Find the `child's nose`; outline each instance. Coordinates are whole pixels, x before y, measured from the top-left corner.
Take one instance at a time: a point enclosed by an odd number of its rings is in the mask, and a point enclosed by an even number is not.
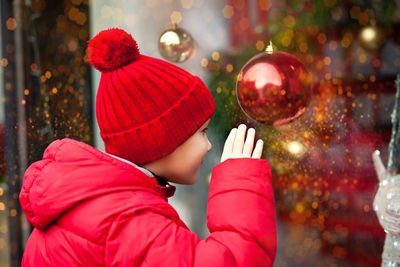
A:
[[[212,149],[212,145],[210,141],[207,139],[208,145],[208,152]]]

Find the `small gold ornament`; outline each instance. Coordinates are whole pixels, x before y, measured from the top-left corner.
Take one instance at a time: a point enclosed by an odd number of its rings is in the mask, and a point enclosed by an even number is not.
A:
[[[193,54],[194,50],[194,41],[191,35],[185,30],[177,27],[173,24],[172,28],[167,30],[162,33],[159,39],[159,43],[158,45],[159,51],[163,58],[169,61],[174,62],[181,62],[185,61]]]

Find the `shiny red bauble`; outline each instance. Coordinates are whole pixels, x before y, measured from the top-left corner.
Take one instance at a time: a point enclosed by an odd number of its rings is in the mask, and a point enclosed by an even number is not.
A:
[[[244,66],[241,70],[238,76],[236,90],[238,102],[243,110],[248,116],[257,121],[265,124],[277,126],[290,122],[302,115],[305,111],[310,101],[311,95],[311,78],[305,66],[297,59],[293,56],[284,52],[279,51],[277,52],[264,52],[251,58]]]

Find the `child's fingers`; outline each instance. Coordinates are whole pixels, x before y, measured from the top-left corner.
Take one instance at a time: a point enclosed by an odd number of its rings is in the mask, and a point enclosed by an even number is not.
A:
[[[263,148],[263,142],[260,138],[257,142],[253,152],[252,158],[255,158],[260,159],[262,154]]]
[[[247,131],[247,135],[243,150],[243,156],[246,157],[251,157],[254,145],[255,129],[251,128]]]
[[[223,154],[231,154],[233,150],[233,144],[236,136],[237,130],[237,128],[232,128],[225,142],[223,150]]]
[[[245,138],[246,128],[247,128],[246,125],[242,124],[240,125],[239,125],[234,142],[233,147],[233,154],[237,155],[241,155],[243,154],[244,136]]]

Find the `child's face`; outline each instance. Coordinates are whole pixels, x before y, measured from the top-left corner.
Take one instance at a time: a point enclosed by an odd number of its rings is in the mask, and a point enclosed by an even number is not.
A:
[[[181,184],[193,184],[198,180],[201,167],[202,167],[203,160],[207,152],[211,150],[212,145],[209,141],[205,130],[210,122],[210,118],[188,139],[167,156],[161,159],[144,166],[158,175],[166,179],[170,182]]]

